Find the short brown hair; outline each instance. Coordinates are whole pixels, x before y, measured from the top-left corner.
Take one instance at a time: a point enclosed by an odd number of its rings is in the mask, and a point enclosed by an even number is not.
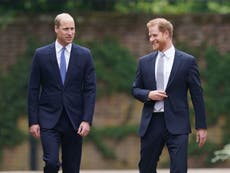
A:
[[[164,18],[157,18],[150,20],[147,24],[147,28],[152,27],[150,26],[155,26],[157,25],[160,32],[163,32],[168,31],[171,38],[172,38],[173,34],[173,27],[172,23]]]

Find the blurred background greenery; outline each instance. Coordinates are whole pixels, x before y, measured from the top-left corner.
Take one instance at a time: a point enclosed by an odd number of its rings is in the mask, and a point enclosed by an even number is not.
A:
[[[3,13],[7,12],[18,13],[44,13],[57,12],[61,9],[71,12],[79,11],[77,12],[96,11],[104,11],[124,13],[168,13],[172,14],[193,13],[216,13],[225,14],[230,12],[230,2],[227,0],[16,0],[1,0],[1,6],[0,11]]]

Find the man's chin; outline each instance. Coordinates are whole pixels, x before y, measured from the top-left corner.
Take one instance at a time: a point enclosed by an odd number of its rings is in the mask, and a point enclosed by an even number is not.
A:
[[[158,47],[152,46],[152,49],[155,51],[159,50],[158,49]]]
[[[73,39],[68,39],[67,38],[66,43],[68,43],[68,44],[73,42]]]

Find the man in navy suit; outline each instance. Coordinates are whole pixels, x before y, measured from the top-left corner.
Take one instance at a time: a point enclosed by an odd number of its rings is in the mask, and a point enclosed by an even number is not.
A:
[[[149,33],[149,40],[154,51],[151,53],[140,58],[135,79],[133,84],[132,93],[135,98],[144,103],[139,130],[139,134],[141,138],[141,148],[139,166],[140,173],[156,173],[157,164],[163,148],[165,144],[168,148],[170,159],[170,173],[187,173],[187,168],[188,135],[191,131],[189,113],[189,106],[187,96],[189,90],[195,113],[195,126],[197,131],[196,140],[201,148],[205,143],[207,135],[205,108],[198,68],[195,58],[191,55],[176,49],[172,43],[173,29],[173,25],[167,20],[163,18],[156,18],[148,22],[147,26]]]
[[[44,170],[45,173],[57,173],[61,164],[63,173],[79,173],[82,148],[82,137],[87,136],[90,130],[94,112],[96,89],[96,76],[91,53],[88,49],[72,43],[75,35],[75,23],[73,18],[67,13],[63,13],[56,16],[54,23],[55,24],[56,40],[55,42],[49,45],[39,48],[35,52],[31,68],[28,91],[28,114],[29,128],[30,132],[34,137],[41,138],[41,140],[43,151],[43,159],[45,163]],[[59,162],[59,150],[60,146],[62,153],[62,163]]]

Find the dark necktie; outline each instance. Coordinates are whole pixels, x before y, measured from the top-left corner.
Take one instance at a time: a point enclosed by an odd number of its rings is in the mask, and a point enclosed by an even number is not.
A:
[[[60,58],[60,70],[62,82],[64,84],[66,73],[66,66],[65,51],[65,47],[63,47],[62,50]]]

